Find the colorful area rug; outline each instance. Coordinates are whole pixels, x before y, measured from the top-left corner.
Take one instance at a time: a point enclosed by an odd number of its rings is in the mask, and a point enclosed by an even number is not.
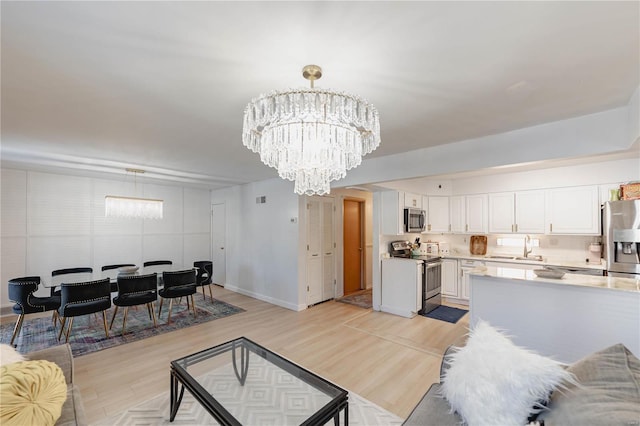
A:
[[[250,356],[247,384],[253,380],[254,386],[240,386],[230,363],[200,377],[198,381],[203,387],[213,393],[215,397],[241,424],[252,425],[298,425],[303,423],[309,412],[318,411],[329,399],[312,386],[301,384],[299,380],[291,379],[288,373],[274,367],[260,358]],[[91,426],[134,425],[218,425],[214,418],[196,401],[189,391],[185,392],[174,422],[169,422],[170,401],[168,389],[165,393],[115,416],[95,423]],[[354,426],[387,425],[392,426],[401,425],[403,419],[354,393],[348,392],[349,425]],[[340,413],[340,421],[344,420],[344,413]],[[333,419],[326,425],[334,425]]]
[[[423,314],[423,316],[444,321],[455,324],[459,320],[469,311],[467,310],[441,305],[427,314]]]
[[[121,336],[123,314],[124,308],[119,308],[113,327],[109,332],[109,339],[105,335],[102,313],[75,317],[69,340],[74,356],[79,356],[154,336],[198,324],[204,323],[238,313],[245,310],[218,300],[212,302],[210,298],[203,300],[197,294],[194,298],[196,303],[197,318],[194,318],[192,310],[187,310],[185,298],[180,305],[174,301],[170,324],[166,324],[169,302],[165,301],[162,312],[162,318],[157,318],[157,312],[158,300],[155,310],[158,328],[154,328],[145,305],[130,308],[128,312],[125,335]],[[59,342],[56,337],[60,329],[60,324],[55,330],[50,314],[44,317],[30,319],[28,315],[24,321],[20,335],[16,338],[17,350],[21,353],[26,353],[64,343],[64,334]],[[0,325],[0,341],[9,345],[15,322]],[[110,324],[114,307],[107,311],[108,326]]]
[[[361,292],[355,293],[335,300],[339,302],[355,305],[367,309],[372,308],[372,290],[368,289]]]

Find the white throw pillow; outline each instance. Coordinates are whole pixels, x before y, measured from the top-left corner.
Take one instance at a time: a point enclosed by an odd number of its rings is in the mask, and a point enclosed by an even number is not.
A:
[[[6,344],[0,344],[0,365],[8,365],[17,362],[24,361],[25,359],[21,354],[16,351],[14,347]]]
[[[572,382],[571,375],[558,362],[514,345],[507,337],[484,321],[480,321],[471,332],[467,344],[448,357],[447,361],[450,365],[443,379],[442,394],[469,426],[484,425],[525,425],[530,414],[540,410],[536,407],[539,402],[547,399],[552,390],[565,380]]]

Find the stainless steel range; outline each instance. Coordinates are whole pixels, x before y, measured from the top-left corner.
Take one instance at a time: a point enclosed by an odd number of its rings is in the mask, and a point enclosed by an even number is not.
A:
[[[412,259],[417,260],[422,260],[423,269],[422,278],[422,308],[418,313],[423,315],[433,310],[441,305],[441,285],[442,279],[441,274],[442,260],[440,256],[434,255],[430,255],[412,256],[411,251],[411,243],[408,241],[394,241],[390,243],[390,253],[391,257]]]

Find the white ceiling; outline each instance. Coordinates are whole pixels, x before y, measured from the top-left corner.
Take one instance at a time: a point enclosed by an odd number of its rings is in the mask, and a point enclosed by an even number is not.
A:
[[[312,62],[323,67],[324,76],[315,86],[348,91],[368,99],[380,112],[383,144],[370,156],[381,156],[493,134],[626,105],[640,81],[640,2],[5,2],[1,2],[2,159],[122,173],[125,167],[142,168],[158,176],[203,183],[212,188],[276,177],[276,172],[264,165],[241,142],[243,109],[249,100],[263,92],[307,85],[301,76],[301,67]]]

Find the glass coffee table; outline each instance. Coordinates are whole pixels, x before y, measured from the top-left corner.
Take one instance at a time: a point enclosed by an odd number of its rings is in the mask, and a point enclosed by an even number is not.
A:
[[[175,419],[186,388],[201,405],[222,425],[263,424],[294,425],[323,425],[333,419],[335,425],[340,425],[340,412],[344,410],[344,424],[348,426],[348,392],[341,388],[246,338],[242,337],[171,362],[170,422]]]

